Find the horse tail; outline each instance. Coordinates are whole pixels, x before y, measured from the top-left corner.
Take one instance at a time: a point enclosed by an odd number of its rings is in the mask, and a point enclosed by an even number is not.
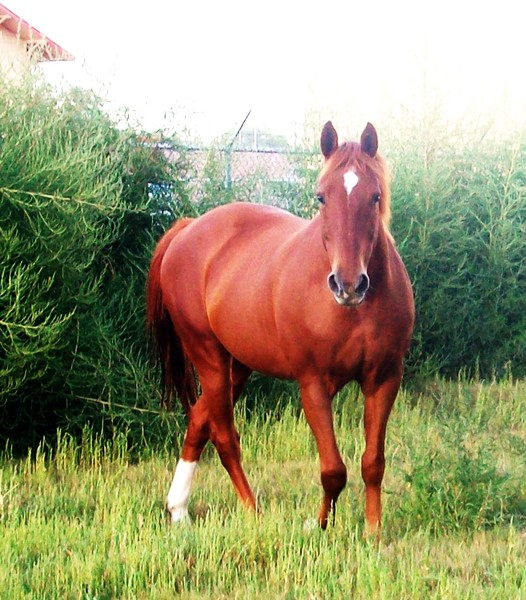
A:
[[[160,281],[161,265],[166,252],[173,240],[193,219],[185,218],[179,220],[165,233],[156,246],[149,269],[147,281],[146,306],[146,320],[152,345],[154,361],[158,363],[161,369],[162,405],[166,408],[171,408],[174,395],[177,394],[187,415],[197,398],[197,389],[194,368],[183,348],[182,342],[175,330],[169,313],[164,302]]]

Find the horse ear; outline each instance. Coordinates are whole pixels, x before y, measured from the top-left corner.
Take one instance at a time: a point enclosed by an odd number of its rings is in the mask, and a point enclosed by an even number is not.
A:
[[[374,127],[371,123],[367,123],[366,127],[362,133],[360,142],[361,144],[361,150],[367,154],[372,158],[374,158],[377,152],[378,148],[378,138],[377,133]]]
[[[325,158],[328,159],[338,147],[338,135],[330,120],[324,126],[322,131],[320,143],[322,152]]]

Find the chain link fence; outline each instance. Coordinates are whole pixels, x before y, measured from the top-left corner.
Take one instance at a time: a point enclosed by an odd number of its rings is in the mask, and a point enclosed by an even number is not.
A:
[[[304,216],[311,215],[315,205],[314,198],[315,181],[321,165],[321,159],[317,153],[302,151],[269,150],[265,149],[253,150],[248,149],[187,147],[179,152],[185,155],[188,165],[187,181],[189,185],[192,201],[205,208],[232,201],[244,201],[274,205]],[[170,150],[171,153],[178,154],[178,150]]]

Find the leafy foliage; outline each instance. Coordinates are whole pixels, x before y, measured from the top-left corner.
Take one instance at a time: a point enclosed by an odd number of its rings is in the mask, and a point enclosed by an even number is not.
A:
[[[469,376],[500,377],[511,371],[519,377],[526,375],[526,241],[526,158],[524,145],[519,138],[479,141],[474,134],[468,134],[460,141],[458,132],[434,128],[432,123],[421,130],[405,128],[396,136],[388,132],[383,146],[389,153],[387,157],[393,172],[392,192],[393,214],[392,231],[413,283],[417,312],[417,319],[412,346],[407,362],[407,371],[410,376],[426,376],[438,373],[454,378],[461,371]],[[272,202],[306,218],[315,216],[317,209],[314,193],[320,162],[319,152],[313,151],[287,155],[295,172],[289,181],[272,181],[253,174],[233,183],[227,190],[224,185],[225,164],[220,153],[211,152],[205,171],[205,193],[196,196],[198,212],[234,199],[257,202]]]
[[[289,153],[285,159],[291,170],[289,178],[264,176],[254,169],[245,177],[226,178],[228,156],[211,149],[200,172],[189,164],[187,153],[172,135],[139,133],[129,128],[119,128],[103,110],[101,102],[94,94],[74,89],[62,94],[34,81],[15,87],[3,81],[0,90],[0,443],[8,439],[25,448],[66,424],[70,432],[79,434],[88,423],[102,431],[126,429],[133,440],[141,440],[145,431],[162,439],[173,423],[158,413],[158,387],[148,366],[144,328],[144,281],[154,243],[178,215],[198,215],[222,203],[233,201],[273,202],[301,216],[312,217],[317,209],[313,191],[320,164],[319,152]],[[453,134],[428,130],[403,130],[384,143],[393,172],[393,232],[413,282],[417,309],[417,321],[407,369],[410,376],[440,373],[454,378],[459,372],[490,379],[511,372],[518,377],[526,375],[526,223],[526,163],[524,143],[515,141],[472,143]],[[263,393],[295,393],[295,388],[255,377],[249,391],[255,399]]]
[[[489,378],[504,375],[509,368],[518,376],[526,374],[526,296],[524,292],[526,281],[526,202],[525,198],[526,156],[522,145],[505,141],[488,143],[456,147],[445,145],[430,149],[419,143],[398,149],[394,158],[395,175],[393,187],[393,223],[394,233],[413,283],[417,310],[417,323],[410,362],[413,371],[427,362],[429,370],[453,377],[460,371]]]
[[[0,85],[0,438],[13,440],[24,447],[68,422],[72,431],[81,430],[88,419],[100,420],[103,428],[111,425],[100,408],[113,400],[125,406],[144,401],[144,381],[147,377],[143,317],[144,281],[153,242],[173,219],[175,210],[186,202],[184,183],[185,160],[169,161],[149,137],[117,128],[103,111],[99,100],[91,93],[74,90],[60,95],[43,85],[33,83],[16,88]]]

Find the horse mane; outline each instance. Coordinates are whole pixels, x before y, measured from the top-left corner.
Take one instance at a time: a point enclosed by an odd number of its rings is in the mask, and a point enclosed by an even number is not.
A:
[[[341,144],[338,148],[329,158],[326,162],[320,174],[320,181],[327,172],[339,169],[347,170],[354,167],[356,170],[364,172],[369,169],[378,179],[380,187],[381,196],[379,209],[382,223],[386,232],[390,233],[391,207],[390,174],[384,159],[377,153],[373,159],[367,154],[361,150],[360,144],[356,142],[346,142]]]

